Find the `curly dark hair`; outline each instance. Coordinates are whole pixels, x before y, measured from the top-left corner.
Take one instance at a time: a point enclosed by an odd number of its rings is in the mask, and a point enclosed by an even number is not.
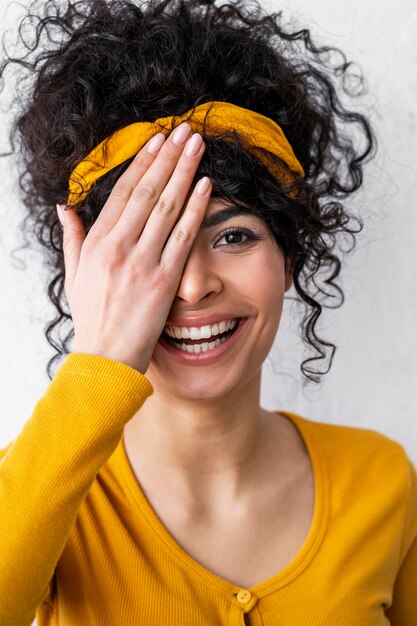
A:
[[[363,221],[347,212],[345,199],[361,187],[364,165],[375,153],[376,139],[368,118],[345,104],[366,92],[364,77],[337,47],[316,46],[308,29],[294,30],[283,26],[282,12],[267,14],[256,0],[235,0],[216,6],[216,0],[116,0],[34,0],[19,23],[18,40],[26,50],[20,57],[9,54],[4,43],[0,74],[3,86],[6,67],[12,63],[20,73],[12,107],[16,110],[9,136],[13,155],[18,144],[19,190],[28,212],[20,226],[27,246],[35,236],[46,251],[46,267],[51,271],[48,295],[58,314],[45,327],[46,338],[56,352],[47,365],[47,373],[52,380],[51,365],[68,351],[68,344],[74,333],[64,291],[64,264],[61,229],[56,214],[55,203],[66,203],[71,170],[101,141],[127,124],[172,115],[179,116],[201,103],[214,100],[225,101],[259,112],[280,124],[306,174],[289,188],[280,183],[257,157],[245,149],[236,131],[230,131],[231,138],[204,136],[206,149],[192,185],[207,174],[213,182],[212,196],[251,208],[261,216],[287,259],[294,259],[293,284],[305,311],[300,327],[304,344],[315,352],[301,364],[301,371],[311,381],[320,383],[320,376],[328,372],[337,346],[318,336],[315,327],[323,306],[336,309],[344,303],[344,292],[336,283],[342,263],[334,248],[348,236],[352,241],[349,253],[356,244],[355,235],[363,229]],[[77,209],[88,233],[118,177],[128,166],[131,159],[103,176]],[[317,371],[310,365],[324,359],[328,369]],[[60,328],[68,323],[72,326],[63,338]]]

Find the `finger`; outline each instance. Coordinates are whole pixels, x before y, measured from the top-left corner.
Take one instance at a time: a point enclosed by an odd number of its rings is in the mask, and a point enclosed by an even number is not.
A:
[[[158,133],[147,142],[135,156],[135,157],[127,169],[120,177],[113,188],[111,194],[101,210],[99,215],[89,232],[90,238],[94,237],[101,238],[107,235],[117,222],[138,182],[156,159],[165,141],[165,137],[162,133]]]
[[[138,202],[139,189],[143,184],[145,189],[154,188],[157,195],[161,187],[159,179],[153,179],[152,168],[144,175],[130,199],[122,216],[110,235],[124,241],[131,247],[140,241],[141,248],[148,256],[150,260],[159,261],[163,247],[180,214],[194,178],[206,146],[197,132],[189,141],[176,165],[174,170],[166,185],[161,191],[157,200],[141,196]],[[187,154],[188,146],[194,147],[194,151]]]
[[[196,186],[191,195],[182,216],[176,225],[171,234],[161,255],[160,264],[161,268],[166,270],[166,273],[173,274],[178,281],[180,280],[185,264],[192,246],[194,242],[209,204],[212,188],[212,183],[208,177],[203,177]]]
[[[67,297],[71,290],[78,267],[81,253],[81,249],[86,237],[84,226],[81,219],[78,215],[75,210],[66,207],[61,205],[57,205],[58,214],[63,228],[63,246],[65,273],[65,289]]]
[[[183,123],[172,132],[160,151],[157,157],[150,167],[139,180],[117,222],[108,235],[122,246],[131,247],[137,243],[149,216],[157,203],[159,197],[169,180],[183,151],[184,146],[191,131],[189,124]]]
[[[191,132],[190,124],[182,123],[170,134],[168,140],[164,141],[162,147],[151,161],[147,160],[146,150],[143,154],[138,154],[137,159],[139,163],[139,172],[136,184],[132,185],[133,178],[126,182],[124,176],[119,179],[109,197],[103,219],[113,226],[104,235],[98,226],[92,235],[101,237],[109,234],[124,214],[130,199],[138,193],[140,199],[146,194],[148,187],[146,182],[137,192],[138,186],[144,177],[152,170],[151,183],[152,188],[150,196],[154,198],[154,204],[169,178],[181,154],[185,143]],[[146,222],[147,215],[141,222],[141,230]],[[127,241],[123,236],[122,240],[125,245]]]

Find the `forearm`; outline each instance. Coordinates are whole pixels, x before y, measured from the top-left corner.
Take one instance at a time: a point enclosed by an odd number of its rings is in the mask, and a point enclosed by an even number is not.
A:
[[[150,383],[142,374],[123,364],[100,357],[76,353],[69,355],[59,370],[19,435],[0,462],[0,614],[0,626],[24,626],[32,623],[37,607],[47,595],[48,586],[79,508],[99,469],[111,455],[120,440],[124,426],[140,408],[152,391]]]

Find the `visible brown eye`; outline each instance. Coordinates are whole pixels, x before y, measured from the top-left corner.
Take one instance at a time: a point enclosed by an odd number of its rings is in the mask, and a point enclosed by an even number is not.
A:
[[[226,238],[226,244],[221,244],[220,248],[224,245],[231,246],[235,246],[244,245],[252,241],[260,239],[257,235],[250,231],[245,229],[237,228],[230,228],[223,232],[220,236],[216,243],[217,247],[219,241]],[[247,238],[245,239],[242,242],[242,238]]]

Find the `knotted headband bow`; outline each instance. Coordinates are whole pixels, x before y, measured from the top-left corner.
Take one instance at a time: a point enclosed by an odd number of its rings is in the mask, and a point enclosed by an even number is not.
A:
[[[280,126],[271,119],[251,110],[227,102],[213,101],[199,105],[182,116],[175,116],[174,127],[173,122],[174,116],[160,118],[153,122],[136,122],[117,131],[94,148],[84,160],[78,164],[71,174],[69,186],[68,206],[79,204],[87,195],[95,182],[109,171],[132,157],[157,133],[162,132],[166,137],[177,126],[185,120],[196,133],[212,135],[233,129],[240,133],[248,150],[253,151],[275,177],[284,183],[289,184],[298,176],[303,177],[305,172],[296,157]],[[275,154],[287,165],[288,169],[272,164],[261,151],[256,151],[257,148],[263,148]]]

